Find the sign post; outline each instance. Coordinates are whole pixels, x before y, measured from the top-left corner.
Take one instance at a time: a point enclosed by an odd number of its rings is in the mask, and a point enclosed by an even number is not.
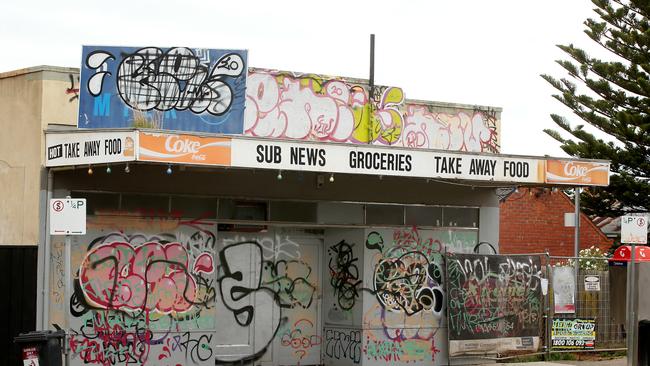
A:
[[[628,348],[627,363],[628,366],[637,366],[638,361],[637,352],[637,303],[636,299],[637,289],[636,281],[637,277],[636,272],[636,249],[635,244],[647,244],[647,220],[645,216],[637,216],[627,215],[622,217],[621,222],[621,242],[630,244],[631,250],[631,255],[630,262],[627,269],[627,312],[628,316],[627,339],[627,350]]]

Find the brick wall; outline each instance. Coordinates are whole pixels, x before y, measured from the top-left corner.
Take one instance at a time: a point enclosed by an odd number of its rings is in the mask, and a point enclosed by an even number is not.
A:
[[[574,256],[574,227],[564,227],[564,213],[575,212],[573,201],[560,191],[554,192],[548,189],[526,188],[520,188],[518,192],[513,193],[500,203],[500,210],[499,249],[500,253],[542,253],[548,250],[552,256]],[[594,245],[604,250],[608,249],[612,243],[585,215],[581,213],[580,226],[580,250]]]

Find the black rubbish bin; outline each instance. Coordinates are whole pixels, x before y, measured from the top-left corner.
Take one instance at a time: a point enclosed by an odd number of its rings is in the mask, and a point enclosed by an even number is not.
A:
[[[62,366],[62,340],[66,333],[62,330],[52,331],[51,329],[46,331],[34,331],[27,333],[22,333],[14,338],[14,343],[18,344],[20,350],[19,357],[19,365],[40,366]]]
[[[638,325],[638,346],[637,344],[638,352],[638,366],[650,366],[650,321],[640,321]]]

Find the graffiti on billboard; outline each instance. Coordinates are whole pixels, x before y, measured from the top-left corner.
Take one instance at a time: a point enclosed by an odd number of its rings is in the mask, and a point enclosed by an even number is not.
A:
[[[458,349],[460,354],[465,346],[472,343],[488,345],[488,340],[495,340],[507,338],[518,338],[523,339],[517,347],[509,349],[509,346],[494,342],[496,348],[490,351],[516,350],[527,344],[528,349],[535,347],[532,338],[540,336],[543,311],[541,278],[542,280],[541,263],[539,256],[488,256],[473,254],[455,254],[448,258],[448,306],[450,347],[453,342],[464,345]]]
[[[165,49],[154,47],[106,47],[84,46],[82,53],[83,58],[80,81],[80,106],[78,128],[142,127],[147,128],[224,133],[241,133],[243,120],[247,52],[242,50],[193,49],[185,47],[176,47]]]
[[[244,134],[250,136],[354,143],[388,145],[412,148],[424,148],[482,152],[499,152],[499,117],[495,110],[478,108],[468,109],[445,110],[429,105],[406,102],[403,90],[396,87],[376,86],[371,96],[367,83],[327,76],[255,69],[250,71],[247,82],[246,111],[244,121]]]

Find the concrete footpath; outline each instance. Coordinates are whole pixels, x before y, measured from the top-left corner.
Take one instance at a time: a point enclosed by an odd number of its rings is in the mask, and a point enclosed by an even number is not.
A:
[[[575,361],[577,360],[566,360],[543,362],[534,362],[512,363],[500,363],[488,364],[494,366],[564,366],[568,365],[581,366],[626,366],[627,361],[626,357],[622,357],[608,360],[593,361],[587,360]]]

